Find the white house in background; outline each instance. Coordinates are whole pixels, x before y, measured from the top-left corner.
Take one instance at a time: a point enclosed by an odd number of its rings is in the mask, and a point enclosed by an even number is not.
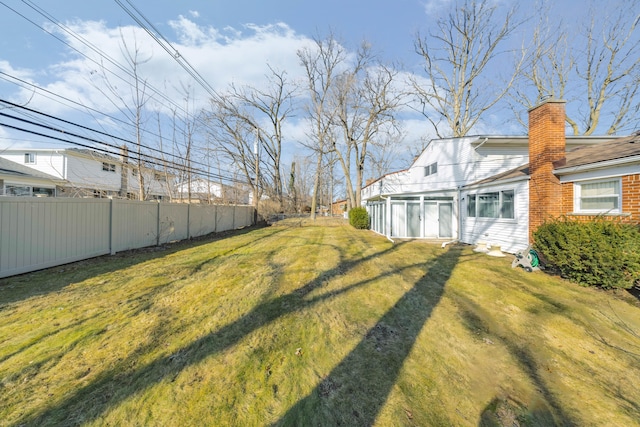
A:
[[[235,186],[224,185],[218,182],[214,182],[203,178],[194,178],[189,182],[183,182],[176,185],[176,191],[175,200],[188,201],[190,196],[191,202],[210,203],[222,203],[245,204],[250,204],[251,200],[251,195],[248,189],[239,184]],[[189,188],[192,189],[189,195]]]
[[[632,147],[625,138],[582,136],[564,136],[564,102],[552,100],[530,110],[530,123],[529,136],[498,136],[486,135],[432,140],[421,154],[407,170],[386,175],[368,184],[362,191],[362,200],[371,216],[371,229],[390,238],[415,238],[456,240],[471,244],[483,241],[501,246],[503,250],[512,253],[524,248],[529,244],[532,231],[547,218],[564,214],[575,215],[614,213],[627,216],[638,215],[638,207],[631,207],[630,201],[637,200],[640,192],[640,163],[638,159],[638,143],[633,154],[614,154],[630,150],[621,148],[623,143]],[[592,153],[591,157],[600,163],[589,166],[600,173],[574,174],[580,180],[577,184],[566,176],[571,170],[566,164],[578,166],[574,150],[579,147]],[[590,203],[602,205],[597,209],[582,209],[578,206],[585,201],[574,195],[581,187],[601,198]],[[613,184],[605,188],[601,182],[623,172],[631,177],[618,186],[617,197],[601,192],[616,191]],[[619,157],[635,162],[616,172],[612,169],[622,161]],[[622,186],[631,190],[636,196],[620,197]],[[607,158],[592,154],[601,151],[596,147],[607,147]],[[552,155],[548,155],[548,145],[558,148]],[[629,207],[626,212],[621,208],[625,202]],[[625,184],[629,180],[635,187]]]
[[[47,175],[52,176],[61,181],[58,185],[55,196],[60,197],[116,197],[138,199],[139,182],[138,177],[139,169],[119,158],[92,150],[71,148],[30,149],[8,149],[0,151],[0,157]],[[146,195],[148,199],[168,199],[175,177],[149,168],[142,168]]]
[[[14,197],[19,196],[56,197],[56,186],[63,186],[67,181],[0,157],[0,196],[10,196]]]

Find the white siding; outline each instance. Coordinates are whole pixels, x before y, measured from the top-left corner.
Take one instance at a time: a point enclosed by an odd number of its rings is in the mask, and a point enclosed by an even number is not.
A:
[[[0,153],[0,156],[14,162],[37,170],[44,173],[63,179],[65,178],[64,158],[62,154],[53,150],[34,150],[24,149],[22,150],[5,150]],[[36,156],[36,163],[32,164],[24,163],[24,153],[34,153]]]
[[[500,245],[503,251],[513,253],[525,248],[528,244],[528,214],[529,210],[528,179],[516,182],[500,185],[485,186],[481,188],[462,192],[463,201],[461,208],[461,216],[462,229],[460,240],[465,243],[475,244],[479,241]],[[495,219],[467,217],[467,203],[469,194],[476,194],[504,190],[515,190],[514,205],[515,219]]]
[[[435,195],[461,187],[518,167],[528,162],[528,154],[526,146],[511,146],[500,148],[489,148],[481,146],[482,142],[475,137],[467,137],[437,140],[432,140],[429,144],[407,171],[391,174],[370,185],[363,190],[363,201],[382,195],[415,194],[421,193]],[[437,162],[437,172],[425,177],[425,167]]]

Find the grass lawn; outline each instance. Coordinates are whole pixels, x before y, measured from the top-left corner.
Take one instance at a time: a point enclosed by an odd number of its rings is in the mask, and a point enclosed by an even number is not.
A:
[[[624,291],[614,293],[582,288],[551,276],[511,268],[511,257],[493,259],[466,246],[441,246],[420,241],[391,242],[368,231],[356,230],[340,221],[305,220],[238,232],[212,239],[103,257],[0,281],[0,426],[36,425],[286,426],[498,426],[503,425],[640,426],[640,303]]]

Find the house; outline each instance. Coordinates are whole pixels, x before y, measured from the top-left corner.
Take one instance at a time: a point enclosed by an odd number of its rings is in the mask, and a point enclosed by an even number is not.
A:
[[[176,185],[176,194],[175,199],[181,201],[187,201],[205,203],[215,203],[252,204],[252,194],[248,189],[241,185],[232,186],[226,185],[199,177],[195,177],[188,181],[182,182]]]
[[[64,185],[65,181],[61,179],[0,157],[0,195],[9,196],[25,196],[48,197],[55,197],[56,193],[56,187],[59,185]]]
[[[0,152],[0,157],[25,167],[34,172],[45,174],[59,180],[55,193],[56,197],[117,197],[134,199],[138,198],[139,188],[138,174],[140,169],[136,166],[130,165],[125,157],[120,158],[93,150],[72,148],[48,149],[7,149]],[[142,168],[146,198],[151,199],[169,199],[175,176],[149,168]]]
[[[598,214],[640,222],[640,136],[620,137],[565,136],[565,101],[548,100],[529,111],[529,136],[474,136],[432,140],[408,170],[383,176],[364,188],[361,197],[370,213],[372,230],[391,238],[439,238],[473,244],[482,241],[501,246],[507,253],[523,249],[530,243],[532,232],[547,219],[564,215],[586,219]]]

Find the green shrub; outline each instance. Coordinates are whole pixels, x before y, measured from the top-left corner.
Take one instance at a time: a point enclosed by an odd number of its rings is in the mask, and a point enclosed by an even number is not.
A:
[[[348,212],[349,220],[350,225],[357,229],[369,229],[369,215],[364,207],[355,207]]]
[[[604,288],[631,288],[640,278],[640,228],[636,225],[601,219],[585,222],[572,220],[567,218],[562,218],[545,223],[534,232],[535,248],[543,257],[548,265],[556,268],[565,278],[584,286],[598,286]]]

